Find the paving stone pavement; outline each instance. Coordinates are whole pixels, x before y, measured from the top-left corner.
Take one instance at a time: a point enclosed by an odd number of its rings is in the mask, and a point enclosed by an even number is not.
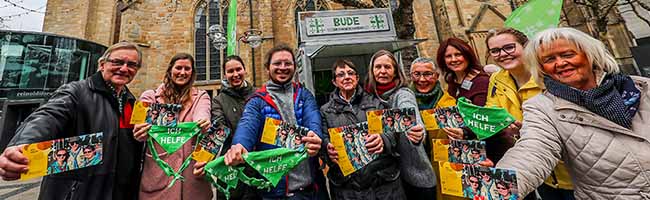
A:
[[[40,187],[41,178],[36,178],[38,179],[34,179],[23,181],[6,181],[0,180],[0,200],[33,200],[37,199]]]

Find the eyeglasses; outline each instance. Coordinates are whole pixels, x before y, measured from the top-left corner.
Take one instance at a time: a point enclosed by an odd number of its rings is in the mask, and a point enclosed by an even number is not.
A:
[[[496,186],[498,187],[495,187],[499,190],[507,190],[507,188],[503,187]]]
[[[348,71],[350,72],[344,72],[338,73],[335,75],[337,79],[338,78],[344,78],[346,75],[352,77],[357,75],[357,73],[353,71]]]
[[[422,72],[424,73],[416,72],[412,72],[411,74],[414,79],[419,79],[420,77],[424,77],[426,79],[431,79],[433,77],[434,73],[432,72]]]
[[[56,154],[56,157],[62,157],[66,156],[66,154]]]
[[[84,151],[85,154],[92,153],[92,151]]]
[[[502,51],[506,53],[508,55],[513,54],[516,49],[516,43],[512,43],[504,45],[500,48],[492,48],[488,50],[489,54],[494,57],[495,57],[500,55]]]
[[[478,184],[480,182],[476,181],[471,181],[470,179],[470,183],[474,184]]]
[[[128,68],[135,69],[136,69],[140,66],[137,62],[121,60],[122,59],[107,59],[108,63],[109,61],[113,67],[120,67],[125,65],[126,64]]]

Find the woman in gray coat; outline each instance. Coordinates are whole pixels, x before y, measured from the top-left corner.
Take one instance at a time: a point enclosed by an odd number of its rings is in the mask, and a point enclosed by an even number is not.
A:
[[[395,146],[395,139],[393,134],[371,134],[366,136],[364,144],[370,154],[378,154],[377,158],[348,176],[344,176],[338,164],[338,154],[330,142],[329,134],[325,133],[323,145],[329,150],[321,152],[329,154],[323,158],[330,167],[328,174],[330,195],[333,200],[354,199],[383,200],[395,200],[406,199],[399,177],[399,169],[397,158],[392,152]],[[337,88],[331,93],[329,101],[321,107],[322,122],[323,130],[355,124],[367,121],[366,112],[383,108],[381,102],[375,97],[365,92],[359,85],[359,77],[358,72],[354,64],[348,60],[338,60],[331,69],[334,78],[333,83]]]
[[[397,62],[393,54],[385,50],[380,50],[372,56],[366,84],[366,90],[377,97],[390,108],[415,108],[417,125],[412,127],[405,133],[395,133],[397,140],[397,152],[399,153],[400,169],[403,182],[404,191],[406,192],[408,199],[423,199],[430,200],[435,199],[435,194],[436,178],[422,143],[422,139],[426,138],[423,123],[419,113],[418,106],[414,93],[408,87],[409,84],[403,71]]]
[[[650,103],[647,78],[624,75],[620,71],[616,61],[601,42],[578,30],[570,28],[557,28],[543,31],[530,41],[525,50],[525,56],[533,74],[541,72],[547,91],[525,102],[523,108],[524,114],[520,138],[498,163],[496,167],[514,169],[517,173],[518,191],[523,194],[530,193],[548,177],[557,163],[561,160],[565,162],[574,182],[576,199],[650,199]]]

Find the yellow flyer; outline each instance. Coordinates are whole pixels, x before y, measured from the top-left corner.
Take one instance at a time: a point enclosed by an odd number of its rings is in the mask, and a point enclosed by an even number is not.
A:
[[[435,109],[427,109],[429,110],[424,110],[420,111],[421,116],[425,126],[425,130],[430,131],[438,130],[440,128],[439,127],[436,120],[435,114]]]
[[[432,145],[433,143],[433,155],[434,161],[444,162],[448,162],[449,160],[449,151],[448,151],[450,143],[449,140],[445,139],[434,139]]]
[[[137,100],[134,106],[130,122],[130,124],[142,124],[146,122],[145,120],[146,120],[148,109],[148,104]]]
[[[339,127],[337,128],[330,128],[329,131],[331,143],[332,143],[338,154],[338,165],[344,175],[345,176],[346,176],[354,172],[355,170],[350,161],[345,150],[345,145],[342,136],[343,127]]]
[[[266,118],[266,119],[261,139],[261,142],[264,143],[274,145],[281,147],[292,149],[302,150],[304,146],[302,139],[309,131],[309,129],[294,124],[290,124],[284,121],[279,120],[270,118]]]
[[[21,174],[20,180],[25,180],[37,177],[69,171],[102,164],[103,160],[102,142],[103,132],[97,133],[47,141],[26,145],[22,150],[23,155],[29,159],[28,172]]]
[[[382,123],[382,116],[383,110],[374,110],[376,111],[371,111],[367,112],[368,128],[368,132],[372,134],[379,134],[383,133],[382,128],[383,130]]]
[[[47,175],[47,171],[48,157],[51,151],[52,141],[47,141],[43,142],[37,143],[27,145],[23,147],[23,155],[29,160],[28,167],[29,171],[25,173],[21,174],[20,180],[25,180],[33,178]]]
[[[224,143],[227,138],[231,133],[230,129],[223,125],[218,126],[214,126],[209,129],[206,134],[201,140],[192,153],[192,158],[198,162],[207,162],[212,160],[219,155],[220,155],[223,150]]]
[[[437,162],[439,163],[441,186],[441,190],[443,194],[451,195],[456,196],[463,197],[463,186],[462,182],[463,170],[463,164],[458,164],[446,162]]]
[[[393,133],[401,133],[405,132],[415,125],[417,125],[416,110],[413,106],[409,108],[394,109],[378,110],[368,111],[366,114],[368,122],[368,131],[370,134]]]
[[[266,118],[261,139],[261,142],[268,144],[275,144],[276,142],[277,132],[281,121],[276,119],[270,118]]]
[[[338,164],[341,169],[342,173],[346,176],[364,167],[379,156],[376,154],[370,154],[366,146],[366,141],[365,139],[368,134],[368,125],[367,121],[362,123],[354,124],[342,127],[332,128],[328,130],[330,135],[331,141],[335,148],[339,156],[339,162]]]

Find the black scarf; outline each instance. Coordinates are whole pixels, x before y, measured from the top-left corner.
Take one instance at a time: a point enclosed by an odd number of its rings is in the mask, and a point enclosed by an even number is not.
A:
[[[607,74],[601,84],[594,88],[587,90],[576,89],[552,79],[548,76],[544,76],[544,82],[548,91],[554,95],[583,107],[615,123],[627,128],[631,128],[632,120],[638,109],[640,102],[640,92],[635,86],[634,82],[629,76],[621,74]]]

